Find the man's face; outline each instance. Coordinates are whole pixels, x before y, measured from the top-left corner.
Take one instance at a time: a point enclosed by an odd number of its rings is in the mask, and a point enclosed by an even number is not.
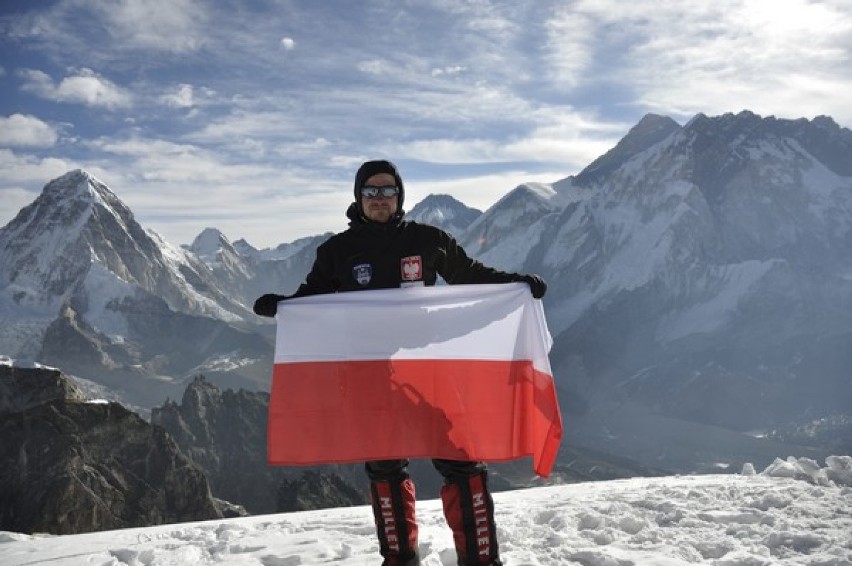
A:
[[[361,206],[365,216],[370,220],[374,222],[381,223],[388,222],[398,208],[398,196],[387,197],[379,196],[372,198],[361,196]],[[370,177],[364,182],[365,186],[381,186],[396,185],[396,181],[393,175],[385,173],[380,173]]]

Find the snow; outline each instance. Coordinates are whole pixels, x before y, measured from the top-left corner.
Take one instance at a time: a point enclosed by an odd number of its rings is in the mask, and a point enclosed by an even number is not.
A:
[[[160,250],[167,267],[173,276],[181,286],[186,294],[194,300],[205,314],[210,314],[221,320],[228,322],[239,322],[241,318],[220,306],[213,300],[201,294],[188,282],[181,269],[181,265],[191,266],[192,262],[187,255],[192,253],[169,244],[158,232],[151,230],[146,230],[147,235],[154,241]]]
[[[829,458],[825,469],[808,460],[777,460],[758,475],[748,463],[740,475],[705,475],[631,479],[525,489],[494,494],[499,542],[504,563],[513,566],[682,566],[700,564],[719,566],[852,565],[852,456]],[[380,563],[371,512],[368,506],[353,507],[169,525],[67,536],[32,536],[0,531],[0,563],[9,566],[49,565],[154,566],[226,564],[230,565],[295,566],[331,563],[346,566]],[[439,499],[417,501],[423,566],[448,566],[456,564],[451,534],[445,524]]]
[[[683,337],[700,333],[708,333],[724,326],[736,312],[739,304],[773,268],[783,264],[782,260],[748,260],[737,264],[725,265],[711,269],[713,276],[725,284],[719,286],[719,292],[704,302],[698,303],[671,316],[660,325],[656,339],[661,342],[670,342]]]
[[[500,269],[512,272],[523,271],[523,267],[529,249],[530,243],[540,240],[547,227],[544,222],[536,222],[530,226],[526,226],[524,231],[502,240],[499,246],[495,246],[477,254],[477,260]]]
[[[30,360],[19,360],[6,355],[0,355],[0,366],[11,367],[25,369],[43,369],[59,371],[58,369],[51,366],[43,365],[37,362]]]
[[[687,202],[697,189],[692,183],[680,181],[670,181],[646,194],[616,194],[596,203],[595,213],[604,233],[602,253],[607,257],[607,269],[604,280],[600,285],[599,296],[613,290],[629,290],[641,287],[653,279],[671,256],[671,248],[677,236],[675,231],[680,223],[694,223],[693,209]]]
[[[224,372],[236,370],[258,362],[258,359],[239,357],[237,352],[233,351],[228,353],[211,357],[188,372],[189,375],[194,375],[198,373],[213,372]]]
[[[218,261],[217,256],[221,246],[222,242],[225,238],[223,234],[217,229],[208,227],[203,230],[195,239],[188,249],[196,254],[202,260],[209,265]]]
[[[527,182],[522,185],[526,187],[540,198],[546,200],[553,200],[558,194],[551,184],[538,182]]]
[[[848,218],[848,214],[852,209],[852,199],[848,196],[852,188],[852,179],[841,177],[830,170],[817,160],[812,159],[810,167],[803,171],[803,186],[807,188],[809,201],[809,209],[812,214],[819,219],[827,219],[837,214],[839,223],[844,227],[848,223],[842,220]]]
[[[84,314],[84,319],[94,328],[100,332],[111,337],[114,342],[121,342],[128,333],[128,323],[124,314],[114,309],[111,305],[119,304],[123,300],[134,296],[137,288],[134,284],[127,282],[98,262],[93,262],[83,282],[88,300],[87,310]]]
[[[651,279],[669,255],[670,239],[664,237],[671,225],[671,219],[665,214],[657,214],[650,218],[643,218],[644,212],[630,203],[616,205],[606,210],[606,229],[603,253],[608,257],[608,268],[601,286],[605,289],[622,289],[629,290],[641,287]]]
[[[28,223],[16,225],[10,224],[5,227],[3,236],[7,242],[27,242],[26,248],[17,252],[16,257],[3,257],[1,263],[5,265],[23,264],[26,268],[18,272],[14,284],[9,284],[6,293],[10,296],[16,293],[27,298],[16,302],[34,302],[44,294],[44,287],[66,274],[54,264],[57,257],[68,256],[68,247],[78,240],[92,213],[92,206],[90,202],[69,199],[61,203],[48,219],[39,214],[32,215]],[[46,309],[55,312],[64,298],[52,298]],[[34,223],[42,223],[36,230],[30,225]],[[8,284],[8,281],[4,275],[2,283]],[[78,187],[67,187],[70,192]],[[36,203],[43,204],[38,199]]]

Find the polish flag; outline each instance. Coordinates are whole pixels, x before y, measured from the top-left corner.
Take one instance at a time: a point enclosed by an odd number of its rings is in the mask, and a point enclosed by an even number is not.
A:
[[[554,465],[563,428],[547,352],[552,344],[541,302],[533,299],[526,283],[440,286],[324,294],[287,300],[278,304],[278,323],[268,423],[268,462],[273,465],[308,465],[404,458],[433,458],[481,461],[505,461],[532,455],[534,472],[546,478]]]

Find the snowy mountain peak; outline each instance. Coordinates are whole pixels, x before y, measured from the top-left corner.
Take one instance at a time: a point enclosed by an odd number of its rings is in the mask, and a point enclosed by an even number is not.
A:
[[[106,185],[90,173],[82,169],[76,169],[68,172],[47,184],[42,193],[47,196],[53,196],[66,199],[77,198],[88,198],[94,202],[112,200],[116,198]]]
[[[232,289],[239,288],[241,284],[251,278],[250,269],[245,262],[253,256],[244,256],[228,239],[222,232],[214,228],[206,228],[196,237],[191,245],[182,247],[196,256],[210,269],[214,272],[225,288]]]
[[[84,170],[74,170],[48,183],[39,196],[0,231],[0,310],[13,327],[15,320],[28,321],[15,331],[0,332],[0,348],[14,354],[22,351],[26,343],[40,343],[40,336],[57,317],[76,317],[97,332],[116,340],[126,337],[128,322],[122,306],[146,300],[146,309],[155,310],[154,303],[163,302],[174,311],[215,316],[221,319],[235,319],[245,311],[211,285],[203,283],[208,269],[193,256],[171,246],[154,233],[146,231],[135,219],[130,209],[102,182]]]
[[[225,249],[229,251],[234,250],[233,246],[224,234],[217,229],[208,227],[203,230],[194,240],[191,245],[185,247],[190,251],[194,253],[206,262],[215,259],[221,250]]]
[[[590,185],[598,182],[615,171],[634,156],[663,140],[681,128],[675,121],[670,118],[653,114],[646,114],[615,147],[594,161],[581,172],[576,178],[576,182],[581,185]]]
[[[414,206],[414,208],[407,214],[411,215],[415,214],[418,210],[438,208],[445,208],[447,209],[454,208],[465,205],[450,195],[446,194],[430,194],[425,198]]]
[[[524,183],[516,187],[505,195],[485,213],[490,215],[498,213],[504,214],[509,211],[519,212],[522,208],[524,210],[537,209],[548,209],[552,208],[549,202],[556,194],[551,185],[540,183]]]
[[[556,194],[556,192],[550,184],[544,183],[528,182],[518,186],[516,190],[523,192],[526,191],[535,196],[547,200],[552,199]]]
[[[87,172],[78,169],[70,172],[48,183],[35,201],[20,211],[18,215],[0,231],[0,264],[7,268],[2,284],[11,285],[19,299],[46,294],[55,297],[67,297],[69,282],[78,280],[108,247],[114,255],[116,250],[104,241],[108,236],[133,230],[141,232],[130,211],[103,183]]]
[[[825,193],[837,185],[837,181],[828,179],[819,182],[815,177],[852,177],[852,131],[838,126],[829,118],[801,119],[793,120],[759,116],[748,111],[709,118],[703,115],[695,116],[672,140],[669,153],[688,156],[694,182],[709,188],[727,185],[732,182],[751,184],[753,189],[777,201],[778,194],[771,187],[799,185]],[[716,202],[720,195],[714,193],[710,199]],[[766,182],[752,183],[758,177],[763,178]],[[817,195],[811,201],[823,200]]]
[[[468,207],[450,195],[440,194],[432,194],[423,199],[406,215],[407,219],[421,223],[434,225],[455,236],[461,235],[482,213],[480,210]]]
[[[234,248],[241,256],[249,258],[256,256],[260,251],[252,245],[244,238],[240,238],[233,243]]]
[[[130,211],[103,183],[86,171],[79,169],[69,172],[48,183],[35,201],[23,209],[19,213],[3,230],[8,238],[24,239],[27,234],[33,235],[37,232],[53,232],[60,228],[64,230],[63,239],[69,239],[68,229],[73,226],[81,227],[88,219],[92,212],[92,207],[98,205],[128,219],[132,218]]]

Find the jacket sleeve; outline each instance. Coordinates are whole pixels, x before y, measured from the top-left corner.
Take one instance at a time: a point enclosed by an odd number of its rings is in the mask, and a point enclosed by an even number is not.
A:
[[[463,248],[458,244],[454,238],[445,232],[438,230],[439,252],[438,273],[450,284],[503,283],[522,281],[522,275],[514,273],[497,270],[469,257]]]

